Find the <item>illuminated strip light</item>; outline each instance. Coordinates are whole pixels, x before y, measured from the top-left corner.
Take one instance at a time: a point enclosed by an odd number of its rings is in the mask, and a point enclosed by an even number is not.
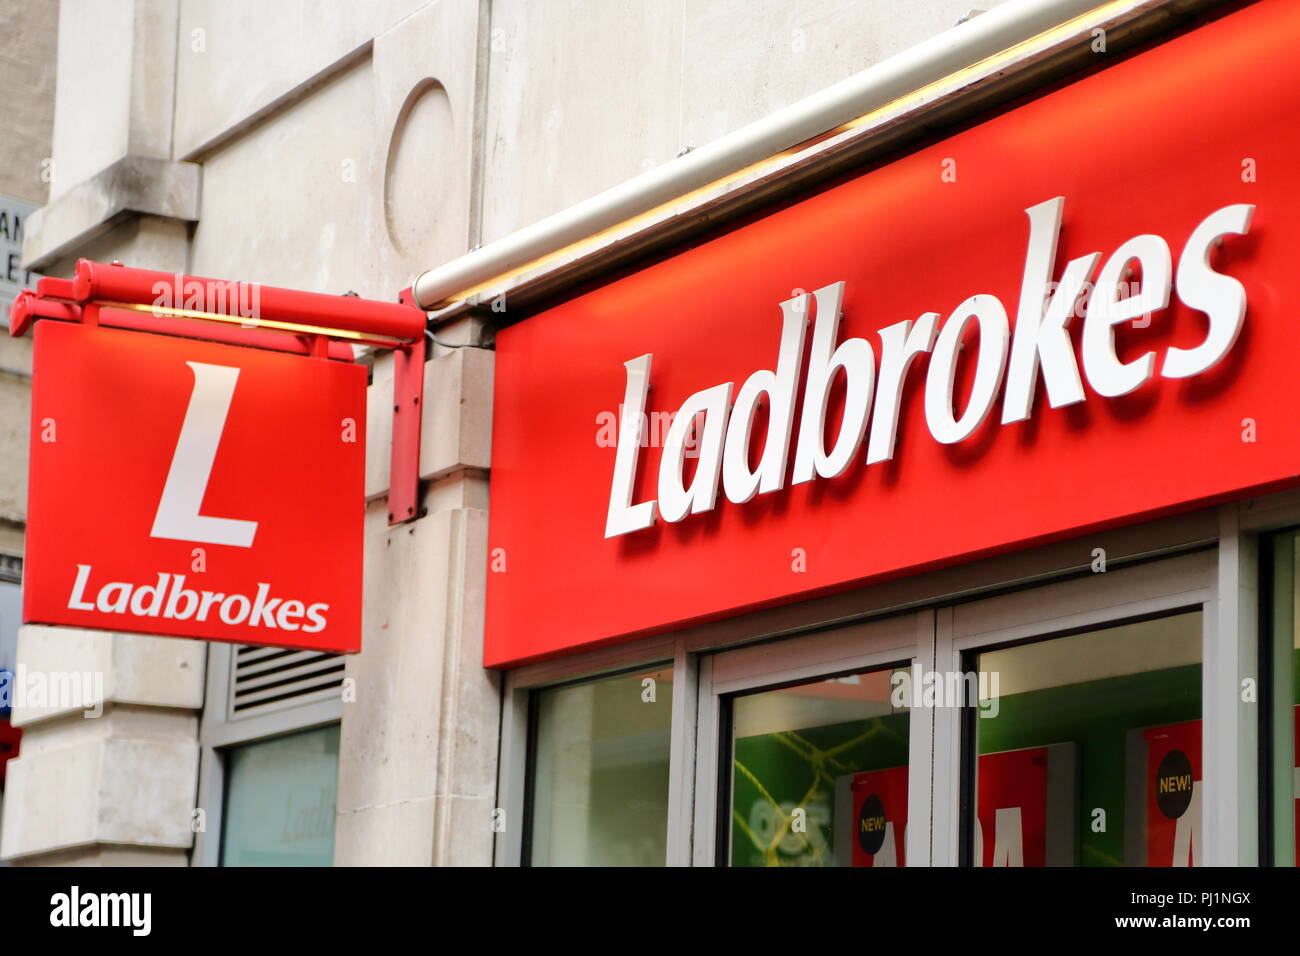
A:
[[[958,88],[977,75],[988,72],[1011,61],[1028,58],[1078,34],[1085,27],[1095,28],[1115,14],[1134,9],[1133,0],[1111,0],[1086,12],[919,88],[827,131],[748,165],[583,238],[447,296],[439,303],[430,303],[429,308],[445,308],[454,303],[491,290],[512,279],[558,261],[571,258],[572,254],[595,246],[642,223],[647,223],[673,207],[694,200],[759,171],[770,169],[818,144],[843,133],[870,125],[894,113],[902,113],[940,92]]]
[[[104,308],[136,312],[157,317],[166,317],[196,319],[236,325],[245,328],[265,328],[298,334],[319,335],[379,345],[388,348],[400,348],[402,343],[391,340],[372,338],[355,331],[332,328],[254,317],[235,316],[226,314],[159,306],[104,301],[97,304]]]

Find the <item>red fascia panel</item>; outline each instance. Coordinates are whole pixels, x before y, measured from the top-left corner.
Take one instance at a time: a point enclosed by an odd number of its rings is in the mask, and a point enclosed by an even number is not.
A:
[[[1293,227],[1300,194],[1293,171],[1300,148],[1300,62],[1294,54],[1300,3],[1262,0],[949,137],[588,292],[502,331],[497,340],[485,636],[485,665],[503,668],[962,562],[1300,484],[1300,377],[1295,374],[1300,238]],[[784,323],[780,302],[845,282],[837,342],[858,339],[883,354],[882,330],[932,311],[946,317],[973,294],[995,297],[1016,316],[1025,276],[1030,207],[1065,197],[1053,280],[1073,261],[1097,254],[1107,263],[1121,244],[1140,234],[1162,237],[1179,263],[1194,228],[1213,212],[1238,203],[1256,207],[1249,235],[1233,235],[1213,250],[1215,268],[1242,286],[1248,304],[1240,336],[1222,364],[1194,378],[1153,377],[1133,392],[1110,399],[1090,384],[1084,400],[1054,409],[1041,382],[1030,418],[1002,425],[1000,403],[967,441],[936,442],[925,409],[931,354],[917,356],[899,392],[895,454],[871,466],[861,446],[842,474],[794,485],[787,464],[781,488],[737,504],[720,491],[709,511],[606,538],[617,452],[612,426],[628,391],[628,362],[652,355],[645,419],[629,503],[657,500],[667,421],[695,394],[776,368]],[[1122,363],[1197,347],[1205,340],[1209,320],[1177,293],[1146,322],[1114,327],[1114,353]],[[981,343],[973,335],[950,388],[955,408],[967,408]],[[826,408],[832,439],[846,401],[840,385]],[[766,446],[767,423],[755,416],[751,463]],[[1068,329],[1076,368],[1086,319],[1076,317]],[[1095,543],[1083,537],[1075,560],[1087,567]]]

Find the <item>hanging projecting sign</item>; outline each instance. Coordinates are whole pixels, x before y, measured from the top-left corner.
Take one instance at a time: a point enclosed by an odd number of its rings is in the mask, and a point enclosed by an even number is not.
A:
[[[353,364],[190,340],[44,320],[35,329],[24,617],[25,621],[335,651],[360,649],[366,369]]]
[[[503,331],[497,341],[486,663],[499,666],[799,598],[1294,484],[1300,475],[1300,335],[1293,310],[1300,297],[1299,181],[1292,173],[1300,147],[1300,64],[1288,39],[1300,31],[1300,5],[1263,0],[932,145],[619,279]]]

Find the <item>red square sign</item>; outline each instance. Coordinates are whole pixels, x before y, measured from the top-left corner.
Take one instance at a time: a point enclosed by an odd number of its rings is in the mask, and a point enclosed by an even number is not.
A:
[[[366,369],[346,363],[155,335],[45,321],[35,328],[24,621],[354,653],[360,649],[363,544]]]

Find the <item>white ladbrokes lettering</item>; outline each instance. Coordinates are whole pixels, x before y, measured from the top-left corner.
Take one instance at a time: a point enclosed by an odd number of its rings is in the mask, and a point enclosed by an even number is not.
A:
[[[1085,401],[1083,375],[1097,395],[1112,399],[1131,393],[1157,373],[1155,350],[1121,362],[1115,347],[1116,326],[1166,309],[1174,292],[1186,307],[1205,314],[1209,328],[1194,348],[1166,347],[1158,373],[1165,378],[1185,380],[1217,366],[1237,342],[1246,312],[1246,292],[1239,280],[1212,269],[1209,256],[1224,236],[1248,233],[1255,206],[1240,203],[1215,210],[1191,231],[1176,266],[1167,241],[1157,235],[1138,235],[1121,244],[1101,267],[1087,302],[1078,361],[1068,325],[1102,255],[1093,252],[1066,263],[1059,283],[1052,283],[1065,199],[1057,197],[1029,208],[1030,233],[1014,330],[1002,301],[990,294],[974,294],[955,308],[941,328],[935,311],[879,329],[881,352],[878,366],[871,343],[862,338],[838,339],[844,281],[781,303],[783,326],[776,370],[759,369],[737,390],[731,381],[690,395],[675,415],[660,458],[656,499],[632,501],[653,355],[643,355],[625,362],[626,384],[605,533],[607,539],[650,527],[658,516],[671,523],[715,508],[719,489],[736,505],[785,487],[808,315],[816,309],[790,483],[835,477],[847,469],[866,440],[868,466],[894,458],[902,390],[913,358],[929,353],[923,410],[933,439],[952,445],[971,436],[987,419],[1002,396],[1001,425],[1029,419],[1038,378],[1043,378],[1049,407],[1059,408]],[[954,409],[956,367],[964,333],[972,322],[980,331],[973,385],[963,413]],[[827,451],[825,429],[832,380],[842,371],[847,384],[840,430]],[[751,468],[748,454],[754,415],[764,394],[770,410],[765,448],[756,468]],[[688,484],[684,475],[684,448],[691,437],[698,450],[698,464]],[[1136,262],[1142,281],[1131,285],[1125,280]],[[698,435],[689,434],[698,416],[704,417]]]
[[[202,622],[214,618],[225,624],[314,633],[322,631],[327,623],[326,614],[330,604],[322,602],[308,604],[300,600],[270,597],[270,584],[258,582],[256,595],[229,594],[185,587],[186,575],[158,572],[156,583],[139,585],[121,581],[109,582],[99,588],[93,600],[87,598],[92,566],[78,564],[78,573],[67,606],[70,610],[91,611],[184,621],[191,619]]]

